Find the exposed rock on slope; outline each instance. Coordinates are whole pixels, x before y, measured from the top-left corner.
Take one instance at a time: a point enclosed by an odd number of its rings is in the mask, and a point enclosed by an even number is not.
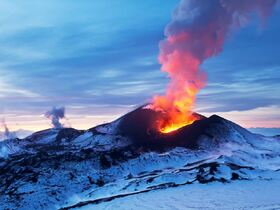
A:
[[[24,139],[14,139],[0,142],[0,195],[1,209],[55,209],[64,208],[69,209],[102,202],[134,194],[191,184],[202,184],[210,182],[230,182],[245,179],[264,179],[271,178],[267,175],[280,169],[280,144],[279,139],[256,135],[227,120],[215,115],[208,118],[203,117],[191,125],[182,128],[174,132],[164,135],[147,129],[153,121],[151,116],[156,114],[140,108],[111,123],[95,127],[86,131],[81,131],[73,129],[50,129],[36,133]],[[140,114],[142,118],[138,118]]]

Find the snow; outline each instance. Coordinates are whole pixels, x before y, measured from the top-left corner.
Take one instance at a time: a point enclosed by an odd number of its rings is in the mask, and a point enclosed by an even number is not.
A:
[[[108,134],[97,134],[93,135],[93,133],[89,132],[87,132],[83,134],[74,139],[71,143],[71,145],[75,145],[77,147],[87,149],[85,148],[90,148],[94,147],[94,150],[97,151],[106,151],[111,150],[115,148],[121,148],[127,146],[129,143],[129,141],[125,138],[121,136]]]
[[[71,138],[65,134],[57,138],[59,130],[52,129],[36,133],[29,137],[22,140],[17,139],[0,142],[0,153],[4,158],[8,158],[6,162],[0,159],[0,168],[5,174],[0,174],[0,198],[1,208],[27,210],[38,209],[47,210],[78,205],[80,209],[206,209],[275,209],[280,208],[280,201],[278,197],[280,192],[280,140],[253,134],[227,121],[223,122],[210,132],[215,138],[210,140],[208,135],[202,135],[200,142],[200,149],[192,150],[185,148],[170,148],[162,152],[131,148],[131,141],[125,137],[117,133],[117,120],[113,123],[100,126],[92,130],[84,131],[69,131]],[[84,206],[81,202],[98,203]]]
[[[8,158],[9,156],[9,155],[17,153],[21,151],[21,148],[16,139],[12,139],[14,140],[5,140],[1,142],[0,143],[0,158]]]
[[[146,153],[137,158],[129,160],[128,161],[102,172],[104,176],[113,178],[109,183],[101,187],[92,188],[79,195],[74,195],[75,199],[70,198],[63,206],[70,206],[82,202],[100,199],[139,192],[144,192],[153,188],[161,193],[166,190],[161,191],[157,189],[163,184],[173,183],[179,185],[190,183],[190,189],[200,189],[192,186],[199,186],[206,190],[205,185],[197,182],[197,174],[200,173],[198,167],[204,164],[218,163],[217,170],[213,176],[208,172],[212,169],[208,167],[204,167],[204,177],[209,180],[213,177],[218,180],[223,179],[231,186],[232,173],[235,173],[242,177],[251,181],[235,181],[242,184],[236,186],[236,195],[231,195],[238,197],[238,193],[243,199],[243,193],[239,194],[240,191],[245,192],[242,187],[237,189],[245,183],[258,183],[262,180],[270,180],[274,175],[276,169],[280,169],[279,153],[274,151],[275,156],[270,159],[261,158],[268,150],[261,150],[259,156],[254,154],[246,153],[240,149],[248,150],[248,147],[234,147],[233,151],[224,153],[220,149],[216,152],[194,151],[183,148],[176,148],[168,152],[162,153],[158,153],[154,152]],[[250,165],[260,169],[253,170],[249,168],[234,170],[229,167],[230,163],[242,166],[250,163]],[[215,182],[219,187],[216,192],[229,190],[230,188]],[[133,209],[138,205],[136,200],[136,204],[133,203],[131,208],[129,207],[120,205],[120,209]],[[160,209],[160,206],[154,206],[151,198],[151,209]],[[180,209],[181,202],[186,201],[185,197],[181,197],[178,204]],[[278,163],[277,167],[271,167],[271,162]],[[279,177],[274,184],[279,186]],[[106,207],[106,204],[100,204],[102,209]],[[146,208],[140,205],[139,209]],[[177,205],[175,201],[168,201],[173,203]],[[141,194],[133,196],[136,197],[143,195]],[[208,193],[212,193],[215,187]],[[217,186],[211,183],[210,186]],[[175,206],[171,207],[166,209],[171,209]],[[152,190],[148,194],[153,193]],[[173,193],[181,193],[181,191]],[[128,201],[124,199],[126,204]],[[200,209],[198,205],[196,209]],[[217,194],[212,196],[218,196]],[[160,199],[159,203],[162,203]],[[202,205],[208,205],[207,203]]]
[[[271,174],[272,180],[238,181],[224,184],[216,182],[207,184],[200,184],[186,185],[178,187],[152,191],[140,194],[115,199],[109,202],[104,202],[94,205],[89,205],[82,207],[72,209],[87,210],[107,210],[111,209],[118,210],[141,210],[145,209],[150,210],[156,209],[158,210],[195,209],[199,210],[208,209],[218,210],[237,209],[252,209],[256,210],[275,209],[280,209],[280,201],[279,197],[280,191],[280,172]]]
[[[119,125],[120,121],[120,119],[117,120],[108,124],[103,125],[99,126],[96,127],[96,130],[101,133],[113,135],[116,134],[118,125]]]
[[[33,151],[31,149],[27,149],[28,146],[32,146],[42,144],[49,144],[54,142],[59,131],[60,130],[53,129],[45,131],[41,131],[39,137],[37,133],[34,134],[23,139],[14,138],[10,139],[7,139],[3,141],[0,141],[0,158],[7,158],[11,155],[19,154],[24,152],[31,151]],[[35,135],[35,139],[36,141],[35,143],[33,138]]]

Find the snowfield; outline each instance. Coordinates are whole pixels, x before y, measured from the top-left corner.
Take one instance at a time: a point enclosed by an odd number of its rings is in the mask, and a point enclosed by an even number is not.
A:
[[[168,144],[158,149],[148,143],[139,144],[139,138],[136,142],[122,130],[119,125],[123,119],[83,131],[76,130],[71,128],[59,129],[51,129],[35,133],[23,139],[11,139],[0,142],[0,210],[29,210],[38,209],[42,210],[65,209],[121,209],[219,209],[280,209],[280,139],[253,134],[239,126],[218,116],[213,116],[196,122],[180,131],[171,138],[191,140],[191,144],[179,147],[172,144]]]
[[[75,208],[73,209],[86,210],[144,210],[142,209],[151,210],[186,210],[190,209],[207,210],[209,209],[214,210],[229,210],[233,209],[252,210],[267,210],[280,209],[280,201],[279,197],[280,193],[280,172],[271,175],[272,179],[265,180],[243,181],[238,181],[230,183],[211,183],[205,184],[187,185],[174,188],[169,188],[125,197],[116,199],[108,202],[104,202],[96,205],[89,205],[79,208]]]

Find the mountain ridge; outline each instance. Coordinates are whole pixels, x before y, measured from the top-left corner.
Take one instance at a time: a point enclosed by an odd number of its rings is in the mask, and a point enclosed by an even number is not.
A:
[[[0,159],[0,201],[3,207],[9,209],[70,209],[74,206],[78,208],[97,203],[109,202],[124,195],[130,196],[137,192],[146,193],[184,185],[195,185],[211,183],[229,183],[244,180],[270,179],[271,173],[277,173],[280,169],[280,139],[253,134],[236,124],[216,115],[199,120],[174,132],[167,134],[162,134],[158,132],[146,132],[144,124],[149,126],[150,122],[143,123],[139,128],[138,115],[144,116],[141,109],[137,109],[110,123],[101,125],[85,130],[78,130],[70,128],[58,129],[49,129],[35,133],[23,139],[13,139],[0,142],[0,152],[7,152]],[[134,138],[138,128],[145,131],[142,137],[147,139]],[[144,117],[142,122],[151,118]],[[129,129],[122,128],[129,125]],[[147,140],[155,142],[150,144]],[[74,198],[77,194],[79,199]]]

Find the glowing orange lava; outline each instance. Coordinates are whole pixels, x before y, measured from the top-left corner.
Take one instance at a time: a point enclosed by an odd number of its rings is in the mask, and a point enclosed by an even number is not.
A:
[[[156,96],[154,97],[152,106],[154,110],[162,111],[165,115],[158,124],[159,130],[163,133],[168,133],[190,124],[197,120],[192,111],[198,91],[204,86],[205,77],[203,73],[200,71],[199,66],[202,63],[199,59],[189,52],[183,50],[181,51],[177,49],[167,54],[163,50],[159,56],[159,60],[162,65],[161,70],[167,72],[171,79],[165,95],[161,96]],[[182,34],[177,37],[170,37],[161,45],[169,47],[174,44],[178,45],[181,42],[185,43],[189,36]]]
[[[163,133],[169,133],[187,125],[191,124],[198,119],[197,118],[193,113],[191,110],[192,110],[194,101],[195,101],[195,96],[197,92],[198,91],[194,88],[190,87],[186,88],[185,87],[185,92],[180,94],[176,92],[168,96],[173,96],[174,98],[174,94],[177,93],[176,96],[177,100],[169,100],[171,99],[165,96],[155,96],[153,106],[157,111],[161,111],[164,115],[164,117],[163,118],[159,120],[158,125],[159,130]]]
[[[169,133],[179,129],[187,125],[189,125],[193,123],[193,122],[197,120],[195,117],[190,117],[187,119],[182,120],[184,121],[180,121],[173,123],[175,122],[170,122],[170,124],[168,124],[161,128],[160,131],[163,133]]]

